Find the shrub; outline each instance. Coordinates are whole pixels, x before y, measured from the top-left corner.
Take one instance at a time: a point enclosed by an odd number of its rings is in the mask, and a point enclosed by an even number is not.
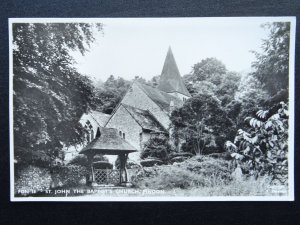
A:
[[[228,183],[231,179],[230,163],[226,161],[218,159],[214,159],[207,157],[194,157],[192,158],[180,163],[175,163],[172,165],[167,165],[155,166],[143,169],[136,173],[136,175],[132,177],[131,182],[137,187],[141,188],[164,189],[180,188],[183,189],[195,187],[214,187],[215,185],[224,184]]]
[[[150,138],[148,142],[145,143],[145,146],[143,151],[141,154],[141,158],[144,159],[151,157],[157,158],[165,163],[167,163],[169,159],[169,154],[171,151],[171,146],[168,141],[169,141],[165,134],[161,134],[160,135],[156,135]]]
[[[46,190],[50,188],[51,180],[52,182],[51,177],[49,169],[33,166],[25,166],[21,168],[18,168],[18,171],[15,178],[15,194],[19,194],[21,191],[28,194],[32,194],[34,192],[41,192]]]
[[[86,174],[87,176],[88,172],[87,168],[82,166],[76,165],[69,165],[65,166],[57,166],[52,169],[52,178],[54,183],[56,184],[60,184],[63,186],[75,186],[79,185],[82,181],[86,179]]]
[[[163,163],[164,162],[157,158],[148,158],[146,159],[141,161],[140,164],[145,167],[150,167],[156,165],[162,165]]]
[[[86,167],[90,166],[88,164],[88,162],[87,157],[84,155],[78,154],[80,155],[78,155],[71,160],[70,161],[68,164],[70,165],[74,165]]]
[[[286,183],[288,178],[288,160],[287,156],[288,152],[288,107],[285,103],[281,102],[278,107],[274,107],[267,111],[259,110],[256,114],[258,118],[246,118],[250,125],[250,128],[246,131],[240,129],[233,143],[228,140],[225,144],[226,149],[230,152],[236,163],[240,164],[240,165],[245,172],[256,177],[265,175],[269,175],[272,177],[272,181],[277,180],[282,183]]]

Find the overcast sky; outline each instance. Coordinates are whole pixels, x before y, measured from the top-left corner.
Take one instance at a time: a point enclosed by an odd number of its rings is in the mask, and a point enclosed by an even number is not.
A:
[[[267,33],[260,25],[271,20],[264,18],[179,18],[134,19],[104,19],[100,20],[104,25],[103,33],[96,36],[97,41],[86,55],[75,54],[75,58],[78,62],[77,67],[80,72],[103,81],[107,79],[109,75],[119,76],[127,79],[131,79],[135,76],[141,76],[148,80],[161,73],[165,57],[169,46],[171,47],[181,75],[190,73],[194,64],[208,57],[215,57],[223,62],[226,66],[228,70],[239,71],[249,70],[251,66],[251,62],[255,59],[250,50],[259,50],[262,39],[267,37]]]

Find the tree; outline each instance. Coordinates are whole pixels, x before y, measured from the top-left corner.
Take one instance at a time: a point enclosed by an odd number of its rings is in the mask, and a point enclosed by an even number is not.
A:
[[[168,141],[168,139],[165,134],[161,134],[159,135],[155,135],[150,138],[145,144],[143,151],[141,154],[141,158],[144,159],[150,157],[154,157],[159,159],[166,163],[167,163],[169,159],[169,155],[171,151],[171,146]]]
[[[204,80],[209,81],[216,85],[220,85],[222,78],[222,76],[226,74],[227,70],[225,65],[222,62],[215,58],[207,58],[198,63],[193,66],[193,70],[192,72],[194,81],[202,81]]]
[[[273,180],[277,180],[282,183],[286,183],[288,178],[288,106],[283,101],[281,103],[267,110],[260,110],[256,113],[256,117],[247,117],[246,119],[250,126],[245,130],[239,129],[234,141],[234,143],[227,141],[225,146],[233,158],[244,170],[248,174],[256,177],[264,175],[270,175]]]
[[[90,106],[93,96],[93,87],[89,78],[78,73],[73,66],[74,60],[69,53],[71,51],[79,51],[83,54],[87,51],[91,43],[94,42],[94,33],[102,29],[102,24],[70,23],[36,23],[32,24],[26,23],[15,23],[13,26],[13,79],[14,91],[13,95],[14,113],[14,135],[15,157],[19,162],[34,163],[40,163],[44,165],[49,165],[55,157],[59,156],[63,145],[68,146],[81,142],[83,129],[78,123],[80,117]]]
[[[246,124],[243,118],[250,116],[255,116],[255,114],[258,110],[262,109],[265,104],[265,100],[269,98],[269,96],[266,91],[263,90],[263,87],[259,81],[251,74],[245,74],[242,78],[239,84],[238,89],[235,94],[233,99],[226,107],[227,112],[229,117],[234,121],[237,127],[241,128],[245,128]]]
[[[234,98],[235,94],[237,91],[238,90],[241,79],[241,75],[239,73],[233,72],[227,72],[223,77],[221,84],[218,87],[216,94],[218,97],[222,102],[222,106],[224,106],[231,102]]]
[[[256,70],[253,74],[264,86],[270,95],[274,95],[283,89],[288,89],[289,71],[289,60],[290,22],[275,22],[269,23],[263,25],[264,28],[269,29],[269,36],[267,40],[263,40],[261,47],[263,51],[261,53],[253,51],[256,57],[256,61],[252,63],[252,67]]]
[[[103,85],[97,87],[95,95],[96,95],[96,101],[97,109],[102,112],[110,114],[121,100],[123,96],[124,96],[130,85],[130,82],[125,80],[125,79],[119,77],[116,79],[112,74],[104,83]]]
[[[233,100],[235,93],[238,89],[239,83],[241,78],[241,74],[231,71],[227,71],[226,66],[219,60],[215,58],[207,58],[193,66],[193,70],[191,74],[188,74],[183,77],[186,86],[192,96],[199,94],[208,94],[216,97],[221,100],[223,106],[227,105],[231,101]]]
[[[182,148],[185,151],[191,152],[195,154],[217,152],[223,151],[224,142],[229,138],[233,137],[233,123],[227,116],[226,112],[221,106],[220,101],[216,98],[206,94],[200,94],[187,100],[182,107],[174,110],[171,115],[172,127],[173,131],[172,136],[178,142],[174,144],[183,143]]]

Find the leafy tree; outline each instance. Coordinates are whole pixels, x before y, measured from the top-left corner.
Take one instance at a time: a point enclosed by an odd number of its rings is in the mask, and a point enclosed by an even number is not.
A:
[[[265,101],[269,98],[269,96],[266,91],[263,90],[263,87],[259,81],[251,74],[245,74],[242,78],[239,84],[238,90],[236,92],[234,98],[226,107],[227,112],[229,117],[233,119],[237,127],[245,128],[246,124],[244,118],[248,116],[255,116],[255,113],[259,110],[265,105]]]
[[[264,86],[268,92],[272,95],[274,95],[283,89],[288,89],[289,69],[289,60],[290,22],[274,22],[272,23],[268,23],[263,25],[263,27],[269,29],[269,35],[268,39],[263,40],[261,48],[262,48],[262,53],[254,52],[256,57],[256,61],[252,65],[255,70],[253,74]]]
[[[163,134],[159,134],[161,135],[156,135],[152,137],[146,142],[142,153],[141,154],[141,158],[144,159],[150,157],[154,157],[159,159],[166,163],[169,159],[169,155],[171,151],[172,148],[168,141],[168,138]]]
[[[171,115],[172,127],[173,130],[172,135],[177,142],[176,144],[183,143],[182,150],[194,153],[195,154],[205,154],[213,152],[218,152],[222,151],[225,140],[229,138],[233,137],[233,123],[227,116],[226,112],[221,106],[220,101],[214,97],[206,94],[200,94],[187,100],[182,107],[174,110]]]
[[[130,83],[130,82],[120,77],[116,78],[112,75],[104,82],[104,84],[97,87],[95,95],[96,95],[96,101],[97,109],[102,112],[110,114],[121,100],[122,98],[125,94],[129,87]]]
[[[82,127],[78,126],[78,121],[82,114],[87,111],[93,97],[93,87],[91,81],[86,77],[78,73],[73,66],[74,61],[69,52],[72,51],[79,51],[83,54],[87,51],[90,45],[94,40],[93,34],[102,29],[101,24],[71,23],[15,23],[12,28],[13,30],[13,79],[14,91],[13,96],[14,112],[14,135],[15,157],[19,162],[34,163],[40,163],[44,165],[48,165],[59,155],[63,145],[69,146],[78,143],[82,142]]]
[[[193,66],[193,70],[192,72],[194,81],[202,81],[204,80],[209,81],[216,85],[220,85],[222,78],[222,76],[226,74],[227,70],[225,65],[222,62],[215,58],[207,58],[198,63]]]
[[[192,96],[199,94],[208,94],[216,97],[221,100],[223,106],[227,105],[228,103],[234,99],[235,92],[238,90],[239,83],[241,78],[241,75],[235,72],[227,71],[226,66],[220,61],[215,58],[207,58],[198,63],[193,66],[193,70],[191,74],[188,74],[183,77],[186,86]]]
[[[223,107],[224,106],[231,102],[234,98],[235,94],[237,91],[238,90],[241,79],[241,75],[235,72],[227,72],[223,77],[221,84],[218,87],[216,94],[222,102]]]
[[[239,129],[238,134],[233,143],[229,141],[226,142],[225,146],[237,163],[243,168],[246,173],[257,177],[260,175],[268,175],[272,176],[272,180],[277,180],[283,183],[287,183],[288,173],[288,107],[283,101],[278,105],[273,107],[268,110],[259,110],[256,114],[256,118],[248,117],[246,119],[251,127],[246,130]]]

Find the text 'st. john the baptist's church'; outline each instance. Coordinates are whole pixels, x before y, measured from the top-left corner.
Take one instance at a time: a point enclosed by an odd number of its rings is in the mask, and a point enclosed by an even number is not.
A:
[[[183,105],[183,102],[191,96],[184,84],[175,61],[171,48],[169,48],[160,78],[158,86],[155,88],[151,86],[140,83],[136,81],[132,84],[121,101],[110,115],[95,111],[83,115],[80,121],[87,131],[87,138],[89,142],[94,138],[98,128],[100,129],[104,127],[109,128],[115,128],[119,135],[139,151],[130,155],[131,160],[138,160],[145,144],[151,137],[153,135],[157,135],[161,133],[169,134],[170,119],[170,115],[173,109]]]

